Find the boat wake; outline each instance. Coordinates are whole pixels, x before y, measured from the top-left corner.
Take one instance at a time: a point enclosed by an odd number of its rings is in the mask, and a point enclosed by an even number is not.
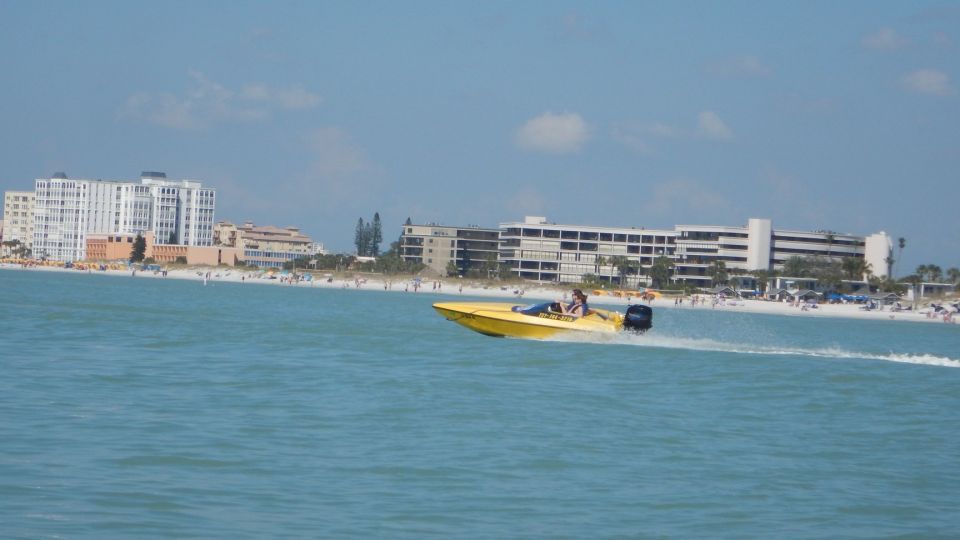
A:
[[[845,359],[865,359],[944,367],[960,368],[960,360],[926,353],[881,353],[847,350],[835,347],[813,348],[771,346],[743,343],[732,343],[710,339],[689,338],[649,334],[635,335],[627,334],[591,336],[590,343],[610,344],[657,348],[715,352],[722,352],[753,355],[774,355]],[[583,342],[582,336],[575,341]]]

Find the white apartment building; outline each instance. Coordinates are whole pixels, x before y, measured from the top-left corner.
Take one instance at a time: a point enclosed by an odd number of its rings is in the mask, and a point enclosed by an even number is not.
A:
[[[118,233],[141,234],[149,230],[155,231],[158,244],[178,243],[182,245],[211,246],[216,190],[202,187],[198,181],[167,181],[163,173],[145,172],[139,184],[135,182],[70,179],[62,172],[48,179],[36,179],[35,186],[33,257],[64,261],[77,261],[86,258],[86,237],[88,233]]]
[[[155,232],[157,244],[173,244],[193,246],[213,246],[213,236],[215,201],[215,189],[203,188],[200,182],[187,180],[177,181],[166,180],[166,175],[161,172],[143,172],[139,188],[148,188],[152,205],[150,211],[148,229]]]
[[[500,223],[500,262],[506,264],[514,277],[542,282],[581,283],[585,274],[592,274],[609,281],[619,278],[618,270],[611,262],[612,257],[621,256],[636,261],[645,269],[649,269],[657,257],[664,256],[674,259],[676,232],[671,230],[650,230],[639,228],[616,228],[548,223],[544,216],[526,216],[523,222]],[[645,280],[644,276],[628,276],[624,285],[635,286]]]
[[[709,268],[714,261],[722,261],[731,275],[744,274],[757,270],[782,270],[786,260],[794,256],[807,257],[815,256],[836,259],[851,257],[864,258],[871,268],[874,275],[883,278],[890,274],[888,259],[892,252],[892,241],[886,233],[881,232],[868,236],[862,236],[825,231],[812,232],[781,229],[774,229],[770,219],[750,218],[746,226],[734,227],[723,226],[677,225],[674,280],[709,287],[711,280]]]
[[[35,195],[33,191],[7,191],[4,195],[3,219],[2,228],[2,241],[18,241],[32,250],[33,238],[33,216],[35,200]]]
[[[751,218],[746,226],[676,225],[673,230],[657,230],[638,228],[617,228],[554,224],[539,216],[527,216],[523,222],[509,222],[500,224],[500,262],[508,264],[513,275],[520,278],[544,282],[580,283],[585,274],[594,274],[604,281],[617,282],[620,278],[616,267],[610,264],[612,256],[625,256],[642,267],[641,276],[626,276],[624,287],[648,283],[645,275],[657,257],[666,256],[674,263],[673,280],[703,287],[711,285],[710,266],[714,261],[723,261],[730,275],[746,274],[754,270],[782,270],[784,262],[792,256],[819,256],[831,258],[862,257],[870,264],[874,275],[885,277],[889,275],[888,261],[892,250],[892,241],[884,232],[863,236],[822,231],[812,232],[774,229],[770,219]]]

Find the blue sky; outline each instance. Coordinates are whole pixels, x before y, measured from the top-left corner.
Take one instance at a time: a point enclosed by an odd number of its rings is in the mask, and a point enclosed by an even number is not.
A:
[[[29,189],[34,179],[60,171],[77,178],[134,179],[144,170],[163,170],[172,178],[194,178],[218,189],[217,219],[298,226],[332,250],[351,250],[356,220],[381,213],[387,241],[399,235],[402,222],[492,226],[537,214],[559,223],[667,228],[677,224],[744,225],[749,217],[770,217],[775,227],[869,234],[880,230],[907,240],[898,275],[926,263],[960,267],[960,2],[426,2],[34,2],[0,1],[0,189]]]

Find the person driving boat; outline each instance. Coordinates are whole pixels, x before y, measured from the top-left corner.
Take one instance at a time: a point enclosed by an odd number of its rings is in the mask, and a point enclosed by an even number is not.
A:
[[[587,304],[587,296],[579,289],[573,289],[572,294],[572,302],[568,305],[560,304],[561,312],[564,314],[579,318],[589,313],[589,308]]]

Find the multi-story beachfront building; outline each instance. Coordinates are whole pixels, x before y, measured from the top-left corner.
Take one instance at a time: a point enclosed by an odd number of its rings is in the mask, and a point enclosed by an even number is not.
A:
[[[735,227],[723,226],[677,225],[674,279],[678,281],[704,287],[711,284],[710,266],[716,262],[723,262],[730,275],[746,274],[752,271],[769,270],[783,271],[784,264],[790,257],[822,257],[835,260],[851,257],[862,258],[870,265],[873,275],[884,278],[889,275],[889,259],[893,244],[885,232],[862,236],[825,231],[801,231],[773,228],[771,220],[751,218],[746,226]]]
[[[523,222],[500,223],[500,262],[509,267],[510,273],[515,277],[543,282],[580,283],[585,275],[591,274],[604,281],[620,281],[619,271],[614,262],[616,257],[625,257],[645,269],[649,269],[657,257],[664,256],[674,259],[676,232],[671,230],[650,230],[639,228],[614,228],[580,225],[567,225],[548,223],[545,217],[527,216]],[[636,286],[641,283],[646,283],[645,272],[641,275],[623,276],[625,286]]]
[[[213,235],[216,245],[239,248],[241,258],[245,264],[268,268],[281,268],[284,263],[300,258],[320,254],[324,251],[322,244],[315,243],[309,236],[303,235],[297,227],[255,226],[251,221],[239,226],[229,222],[220,222],[215,225]]]
[[[620,283],[621,277],[627,287],[649,282],[645,276],[657,257],[666,256],[673,263],[673,281],[704,287],[711,285],[710,267],[715,261],[723,262],[730,275],[745,275],[754,270],[782,270],[786,260],[793,256],[819,256],[835,259],[858,257],[869,263],[874,275],[885,277],[889,275],[889,259],[892,247],[891,239],[884,232],[863,236],[822,231],[812,232],[774,229],[770,219],[750,219],[746,226],[733,227],[727,226],[679,225],[670,230],[654,230],[639,228],[616,228],[548,223],[544,217],[527,217],[524,221],[500,224],[500,262],[508,265],[512,274],[520,278],[546,282],[579,283],[586,274],[596,275],[600,280]],[[642,269],[637,276],[620,276],[613,259],[619,256],[625,257]]]
[[[139,184],[135,182],[70,179],[62,172],[48,179],[36,179],[35,184],[33,247],[34,257],[63,261],[75,261],[86,259],[86,234],[91,233],[143,234],[150,229],[156,232],[158,244],[178,244],[194,246],[208,246],[212,244],[215,198],[215,189],[203,188],[199,182],[185,180],[179,181],[167,181],[164,174],[152,172],[143,175]]]
[[[447,275],[451,262],[455,265],[458,275],[481,274],[485,277],[497,271],[499,244],[499,230],[494,228],[482,228],[478,226],[455,227],[434,224],[420,225],[404,225],[400,240],[400,255],[405,260],[423,264],[439,275]]]
[[[18,241],[28,249],[32,249],[33,239],[33,216],[35,200],[35,195],[33,191],[7,191],[4,195],[3,220],[2,227],[3,234],[1,239],[5,242]]]
[[[215,189],[203,188],[200,182],[187,180],[177,181],[166,180],[166,175],[161,172],[143,172],[140,188],[148,188],[152,206],[149,215],[150,221],[148,229],[155,232],[157,244],[173,244],[189,246],[209,246],[213,244],[213,234],[215,203]]]

